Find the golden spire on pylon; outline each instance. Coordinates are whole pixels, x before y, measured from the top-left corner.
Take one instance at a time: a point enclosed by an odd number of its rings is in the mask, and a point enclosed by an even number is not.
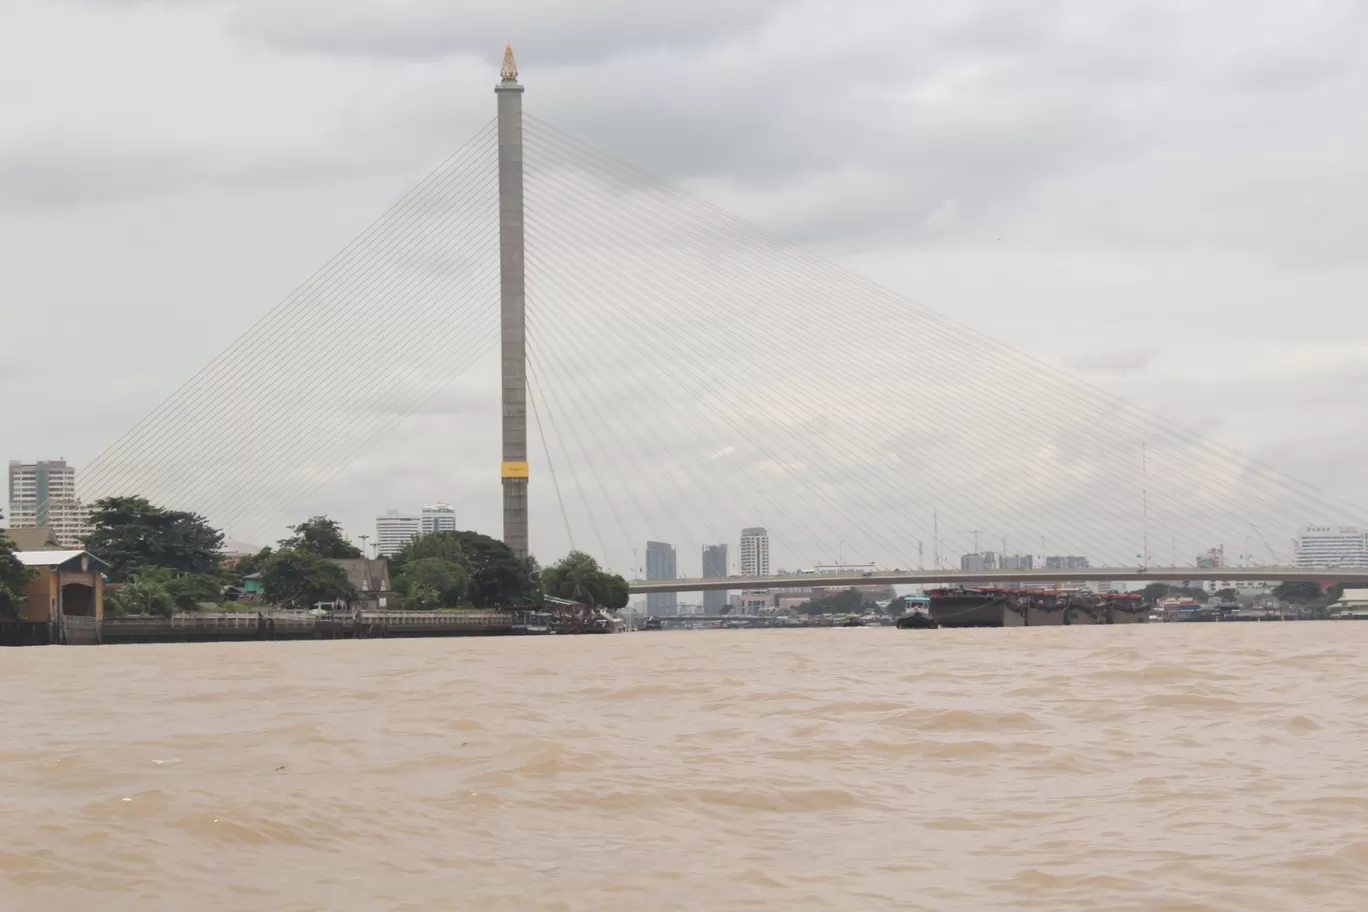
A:
[[[518,74],[517,67],[511,47],[511,42],[509,42],[506,47],[501,73],[502,80],[506,82],[512,82],[516,81]]]

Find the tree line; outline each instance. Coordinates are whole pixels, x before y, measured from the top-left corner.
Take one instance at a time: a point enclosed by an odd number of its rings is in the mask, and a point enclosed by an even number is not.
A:
[[[363,558],[362,551],[346,539],[338,522],[317,515],[289,528],[291,535],[228,568],[221,566],[223,535],[200,514],[157,507],[143,497],[107,497],[92,505],[90,534],[84,548],[111,565],[109,579],[122,586],[106,593],[106,614],[168,615],[213,602],[221,611],[253,608],[230,599],[246,588],[246,579],[259,577],[265,601],[303,609],[319,603],[350,602],[358,596],[345,571],[334,560]],[[627,581],[603,569],[592,556],[575,551],[543,570],[533,556],[521,561],[503,542],[472,531],[434,532],[418,536],[389,561],[392,588],[402,596],[406,607],[421,610],[538,607],[547,595],[614,610],[627,606]],[[12,544],[0,534],[0,617],[17,616],[23,583],[32,576],[14,557]]]
[[[852,614],[861,615],[872,613],[881,613],[885,610],[875,602],[867,599],[858,589],[849,588],[838,592],[825,594],[818,598],[811,599],[799,605],[794,609],[796,613],[804,615],[826,615],[831,614],[848,615]]]
[[[21,563],[15,555],[15,547],[13,541],[6,536],[4,530],[0,528],[0,620],[10,620],[17,619],[24,599],[23,592],[24,585],[36,577],[36,573]]]

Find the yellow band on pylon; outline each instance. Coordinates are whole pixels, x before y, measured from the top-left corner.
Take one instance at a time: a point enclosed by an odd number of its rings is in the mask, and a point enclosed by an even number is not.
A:
[[[529,477],[529,467],[527,462],[508,462],[502,462],[502,478],[518,478],[525,479]]]

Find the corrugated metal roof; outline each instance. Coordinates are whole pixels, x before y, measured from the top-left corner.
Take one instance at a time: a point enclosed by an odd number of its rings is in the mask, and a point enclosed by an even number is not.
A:
[[[68,550],[64,551],[21,551],[15,552],[15,556],[24,566],[37,567],[60,566],[84,556],[89,556],[90,562],[97,567],[107,569],[109,565],[97,557],[82,550]]]
[[[69,551],[23,551],[15,552],[15,556],[19,561],[27,566],[50,566],[65,563],[86,553],[77,549]]]

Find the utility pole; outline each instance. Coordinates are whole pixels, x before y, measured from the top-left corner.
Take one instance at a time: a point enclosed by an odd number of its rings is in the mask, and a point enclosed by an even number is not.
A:
[[[362,557],[365,558],[366,554],[367,543],[370,537],[370,535],[362,534],[358,536],[362,543],[361,552],[362,550]]]
[[[981,552],[979,548],[979,535],[984,534],[981,530],[958,530],[964,534],[972,534],[974,537],[974,554],[980,554]]]
[[[920,539],[918,542],[918,569],[921,571],[925,571],[925,567],[923,553],[923,543]]]
[[[933,552],[935,564],[937,570],[941,569],[940,540],[938,529],[938,511],[933,508]]]
[[[525,306],[525,227],[524,214],[522,86],[517,81],[518,73],[510,43],[506,48],[499,85],[495,88],[498,105],[498,153],[501,303],[502,449],[501,477],[503,488],[504,541],[520,560],[529,554],[526,337]]]

